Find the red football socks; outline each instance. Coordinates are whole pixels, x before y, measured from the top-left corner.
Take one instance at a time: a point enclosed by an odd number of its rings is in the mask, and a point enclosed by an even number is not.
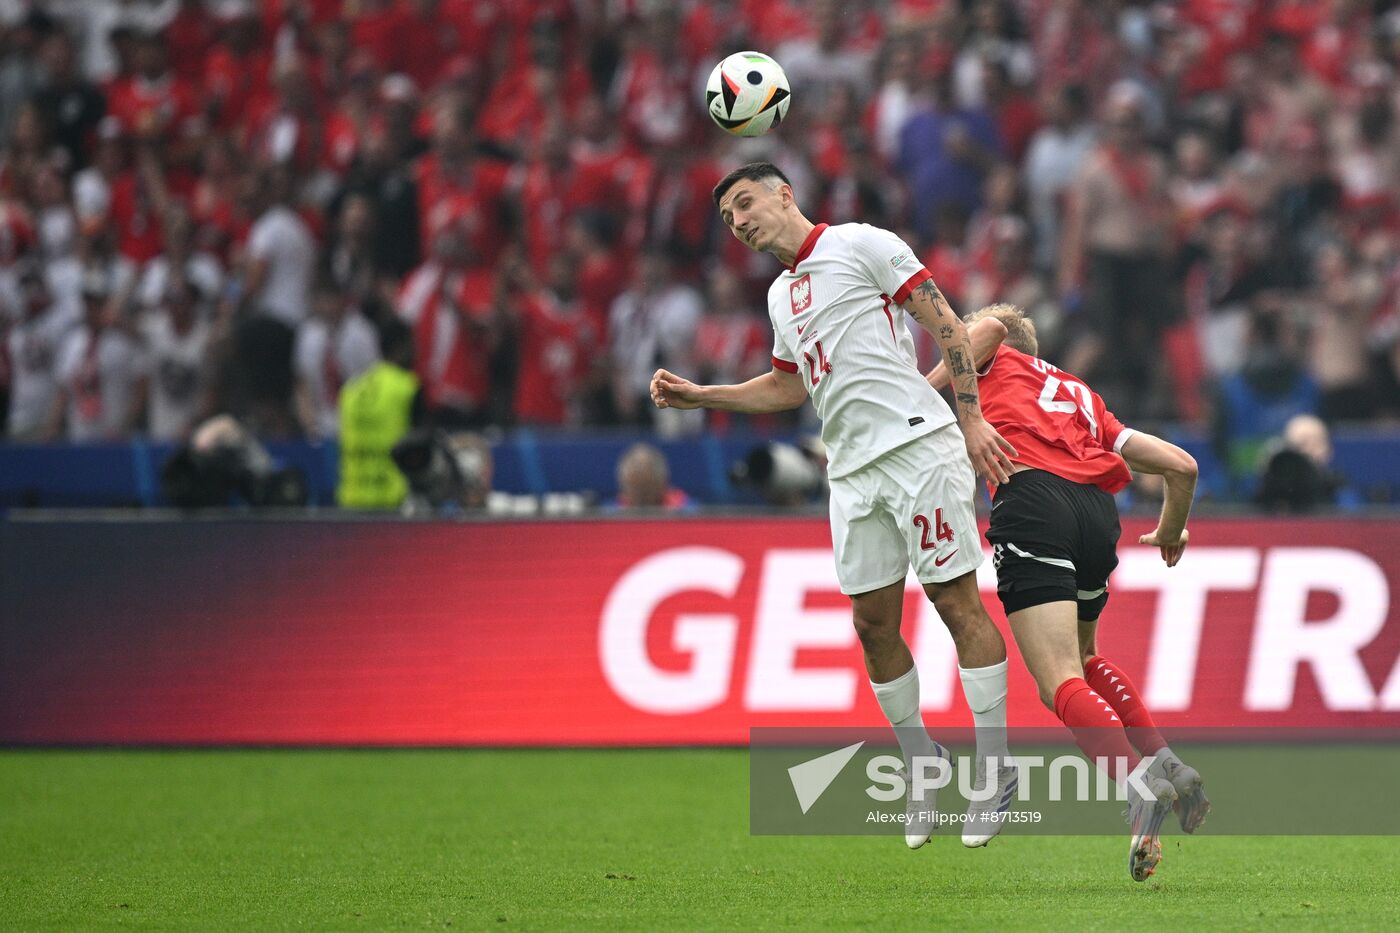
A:
[[[1140,760],[1128,741],[1121,719],[1099,693],[1095,692],[1083,678],[1071,678],[1062,683],[1055,693],[1054,706],[1056,714],[1072,732],[1076,742],[1087,757],[1099,767],[1102,759],[1107,759],[1105,771],[1116,781],[1122,783]]]
[[[1095,656],[1085,664],[1085,680],[1090,687],[1106,700],[1121,719],[1129,740],[1141,755],[1148,756],[1155,754],[1168,745],[1158,730],[1136,687],[1123,671],[1106,658]]]

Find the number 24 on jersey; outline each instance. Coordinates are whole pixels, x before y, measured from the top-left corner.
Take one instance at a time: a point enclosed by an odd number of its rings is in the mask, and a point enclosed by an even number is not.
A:
[[[816,341],[813,348],[816,353],[815,359],[810,352],[804,351],[803,355],[807,366],[812,387],[816,387],[820,382],[823,375],[832,372],[831,364],[825,353],[821,341]]]

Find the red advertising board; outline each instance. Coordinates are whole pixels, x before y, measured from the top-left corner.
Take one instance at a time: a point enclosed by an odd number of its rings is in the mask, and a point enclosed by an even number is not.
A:
[[[756,519],[431,524],[354,522],[3,523],[0,527],[0,741],[16,743],[599,745],[744,743],[750,726],[860,726],[883,721],[865,679],[846,599],[837,592],[827,526],[821,519]],[[1124,545],[1101,626],[1100,650],[1130,672],[1163,726],[1400,727],[1400,522],[1200,520],[1193,523],[1193,545],[1178,567],[1168,570],[1153,549]],[[968,726],[950,639],[920,589],[910,584],[904,628],[920,667],[926,721],[935,726]],[[1012,648],[1009,718],[1017,726],[1054,725]],[[1004,627],[989,559],[979,576],[992,617]],[[1123,541],[1133,543],[1148,525],[1127,522]]]

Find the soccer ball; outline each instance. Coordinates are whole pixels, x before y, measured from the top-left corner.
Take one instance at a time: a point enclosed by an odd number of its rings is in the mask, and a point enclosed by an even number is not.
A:
[[[791,96],[788,80],[780,65],[771,57],[755,51],[744,51],[727,56],[714,68],[707,82],[705,94],[706,107],[713,120],[722,128],[732,134],[748,137],[758,136],[779,125],[787,113]]]

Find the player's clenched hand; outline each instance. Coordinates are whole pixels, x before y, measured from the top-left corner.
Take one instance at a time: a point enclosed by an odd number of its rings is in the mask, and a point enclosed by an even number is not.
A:
[[[1177,564],[1187,546],[1189,538],[1189,531],[1183,527],[1178,540],[1172,541],[1164,539],[1159,528],[1149,534],[1141,536],[1139,540],[1140,544],[1159,547],[1162,558],[1169,568]]]
[[[1010,478],[1012,466],[1011,457],[1017,456],[1017,452],[986,420],[978,419],[967,424],[962,427],[969,457],[976,472],[988,482],[997,485],[1007,482]]]
[[[657,408],[694,409],[701,406],[701,387],[694,384],[663,369],[658,369],[651,380],[650,389],[652,399]]]

